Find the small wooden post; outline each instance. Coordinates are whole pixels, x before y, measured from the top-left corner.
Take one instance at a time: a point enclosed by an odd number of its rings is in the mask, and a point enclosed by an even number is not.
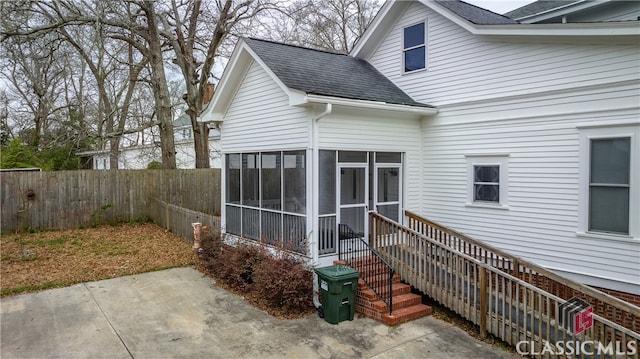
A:
[[[192,250],[197,251],[200,249],[201,245],[201,237],[202,223],[197,222],[191,224],[194,232],[194,240],[192,248]]]
[[[486,338],[487,334],[487,281],[486,274],[487,276],[486,270],[482,265],[479,270],[480,280],[480,334],[482,338]]]

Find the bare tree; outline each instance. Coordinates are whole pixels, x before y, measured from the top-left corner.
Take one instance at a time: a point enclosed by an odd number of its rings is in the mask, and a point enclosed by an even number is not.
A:
[[[381,5],[379,0],[326,0],[322,1],[310,0],[299,0],[290,5],[281,21],[274,23],[272,36],[278,40],[321,49],[344,53],[349,53],[376,15]]]
[[[173,134],[171,105],[164,67],[162,42],[158,26],[155,1],[139,1],[133,0],[123,3],[92,1],[87,3],[79,1],[60,1],[54,2],[36,2],[24,1],[13,8],[14,12],[19,14],[27,12],[38,14],[45,19],[33,24],[13,24],[4,27],[0,41],[5,41],[10,38],[19,38],[23,41],[29,41],[43,34],[60,33],[78,50],[85,53],[85,60],[94,60],[79,42],[74,42],[66,29],[73,26],[81,26],[85,28],[99,27],[99,34],[104,29],[110,39],[118,40],[128,44],[129,59],[133,61],[132,49],[136,49],[145,59],[149,68],[149,83],[153,91],[155,107],[154,115],[157,119],[160,134],[163,168],[168,169],[176,168],[174,138]],[[119,130],[122,126],[114,124],[114,102],[109,103],[104,93],[100,93],[100,108],[99,113],[108,114],[105,118],[107,128]],[[104,57],[98,56],[98,63],[87,61],[98,82],[102,81],[104,74],[99,62]],[[139,62],[135,64],[130,62],[129,73],[134,79],[140,73],[143,63]],[[110,132],[117,144],[117,132]],[[121,111],[122,118],[126,118],[126,111]],[[124,96],[126,100],[131,95],[128,91]],[[118,147],[113,146],[113,150],[117,151]]]
[[[64,74],[64,70],[55,59],[60,51],[60,41],[54,37],[48,36],[26,44],[14,41],[6,42],[3,47],[3,58],[4,62],[0,74],[10,85],[14,100],[20,103],[23,108],[19,110],[27,117],[32,117],[29,121],[33,126],[24,124],[25,129],[30,129],[28,136],[23,130],[23,136],[27,136],[30,144],[35,148],[41,148],[41,140],[54,118],[54,114],[63,109],[65,105],[59,105],[58,101],[61,96],[61,86]]]
[[[195,163],[197,168],[210,168],[209,139],[209,130],[206,124],[196,121],[203,109],[203,100],[208,87],[213,78],[212,68],[220,56],[220,50],[235,28],[244,22],[248,22],[266,9],[274,9],[277,4],[272,1],[249,0],[245,1],[220,0],[209,2],[198,0],[183,2],[172,0],[170,6],[163,9],[160,18],[163,26],[161,34],[171,46],[171,50],[175,54],[174,63],[179,67],[185,82],[186,92],[183,98],[187,106],[186,112],[190,117],[192,127],[194,134]],[[211,26],[213,31],[207,31]]]

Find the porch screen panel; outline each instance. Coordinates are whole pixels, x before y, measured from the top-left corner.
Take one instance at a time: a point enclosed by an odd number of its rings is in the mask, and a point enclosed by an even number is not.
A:
[[[281,202],[281,152],[276,152],[274,153],[261,153],[261,168],[262,174],[261,178],[262,192],[262,208],[278,210],[282,209]]]
[[[398,152],[377,152],[375,162],[378,163],[396,163],[400,164],[402,161],[402,153]]]
[[[241,158],[240,154],[226,154],[226,203],[240,204],[240,178]]]
[[[306,212],[306,173],[305,164],[306,160],[305,151],[289,151],[283,153],[284,181],[284,211],[292,213],[305,214]]]
[[[341,168],[341,180],[342,182],[340,198],[340,204],[346,205],[347,204],[358,204],[363,203],[367,200],[365,190],[365,168]]]
[[[239,207],[226,205],[226,229],[227,233],[238,235],[241,235],[241,208]]]
[[[378,177],[377,180],[378,192],[377,194],[378,202],[392,202],[399,201],[399,190],[400,186],[399,179],[399,170],[396,168],[379,168],[377,173]]]
[[[257,153],[246,153],[242,155],[242,204],[246,206],[259,207],[259,185],[260,181],[258,168],[259,162],[258,163],[259,157]]]
[[[354,207],[352,208],[342,208],[340,214],[340,225],[345,225],[349,227],[349,229],[353,231],[356,237],[360,237],[364,235],[365,216],[364,207]]]
[[[273,245],[282,245],[282,214],[277,212],[261,211],[261,237],[260,239],[266,243]]]
[[[260,212],[258,209],[244,208],[242,210],[242,236],[251,239],[255,240],[259,239],[260,229]]]
[[[283,217],[283,244],[284,248],[301,253],[306,253],[306,217],[294,215],[284,214]]]
[[[357,151],[339,151],[338,156],[338,161],[342,163],[366,163],[367,161],[367,152]]]
[[[332,216],[319,217],[319,255],[335,253],[337,248],[336,245],[336,216],[332,214]]]
[[[334,151],[321,150],[319,153],[319,215],[330,214],[336,214],[336,152]]]
[[[377,210],[378,213],[383,216],[393,220],[395,221],[399,221],[399,205],[397,204],[391,204],[387,205],[378,205]]]

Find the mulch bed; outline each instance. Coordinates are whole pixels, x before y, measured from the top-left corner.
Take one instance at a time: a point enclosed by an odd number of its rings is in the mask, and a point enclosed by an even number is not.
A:
[[[126,224],[93,228],[13,234],[3,234],[0,238],[0,292],[2,296],[64,286],[82,282],[93,281],[169,268],[191,265],[197,262],[190,243],[152,223]]]

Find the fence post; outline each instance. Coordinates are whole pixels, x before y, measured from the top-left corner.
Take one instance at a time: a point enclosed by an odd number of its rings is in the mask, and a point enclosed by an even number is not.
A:
[[[480,279],[480,334],[482,338],[486,338],[487,334],[487,283],[486,272],[485,267],[481,266],[479,271]]]
[[[170,230],[169,217],[169,204],[167,203],[165,203],[165,228],[168,232]]]

